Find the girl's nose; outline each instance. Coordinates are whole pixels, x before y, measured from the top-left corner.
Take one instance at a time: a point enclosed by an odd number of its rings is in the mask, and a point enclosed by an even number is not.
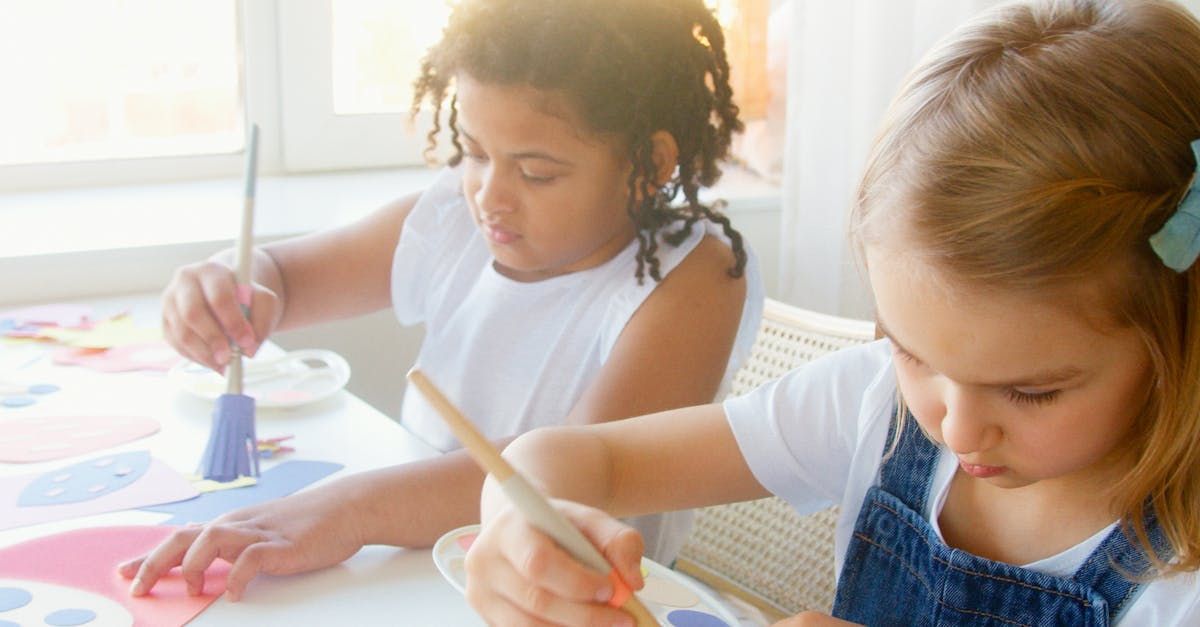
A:
[[[999,426],[989,419],[987,404],[980,394],[961,390],[947,390],[947,397],[945,401],[945,412],[941,424],[941,434],[943,442],[956,454],[963,455],[987,451],[998,443],[1001,432]]]
[[[477,206],[485,216],[511,212],[514,206],[514,201],[511,193],[502,179],[498,174],[495,167],[491,167],[480,179],[480,185],[474,195]]]

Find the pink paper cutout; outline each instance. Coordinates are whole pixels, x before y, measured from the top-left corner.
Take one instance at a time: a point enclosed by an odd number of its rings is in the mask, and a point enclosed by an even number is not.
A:
[[[0,463],[27,463],[54,460],[83,454],[142,438],[158,432],[160,426],[157,420],[145,417],[119,416],[55,416],[13,419],[0,422]]]
[[[205,593],[200,596],[187,595],[186,585],[176,569],[159,581],[146,597],[130,597],[128,591],[130,582],[116,572],[117,564],[146,554],[169,536],[175,529],[158,525],[90,528],[71,531],[32,540],[0,550],[0,578],[24,579],[84,590],[110,599],[126,608],[133,615],[136,626],[181,625],[191,620],[223,593],[229,564],[218,559],[205,573]]]
[[[61,365],[78,365],[102,372],[157,371],[166,372],[184,359],[163,341],[156,341],[120,346],[108,349],[70,348],[62,349],[54,353],[54,363]]]
[[[18,325],[29,325],[52,326],[75,328],[85,327],[91,324],[91,317],[93,310],[92,306],[71,304],[53,304],[49,305],[36,306],[0,312],[0,319],[11,319],[17,321]]]
[[[195,498],[199,493],[186,479],[157,459],[152,459],[146,472],[141,478],[124,488],[83,502],[58,505],[22,507],[17,506],[18,498],[26,487],[45,474],[53,474],[60,471],[16,476],[0,477],[0,530],[112,511],[126,510]]]

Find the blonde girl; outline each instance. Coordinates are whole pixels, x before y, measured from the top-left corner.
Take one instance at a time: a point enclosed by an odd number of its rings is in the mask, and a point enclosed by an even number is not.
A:
[[[596,427],[541,430],[519,439],[506,453],[554,495],[623,515],[780,495],[802,511],[840,503],[836,542],[838,592],[831,616],[808,612],[785,623],[899,625],[1200,625],[1200,269],[1194,264],[1200,249],[1200,22],[1175,3],[1149,0],[1033,0],[1003,6],[962,27],[920,64],[893,103],[859,189],[851,227],[872,283],[883,340],[820,360],[740,398]],[[525,524],[491,485],[484,489],[484,530],[468,555],[469,597],[480,613],[497,624],[630,624],[629,617],[600,603],[611,593],[603,575],[586,570]],[[600,511],[564,500],[564,508],[634,585],[640,585],[638,536]],[[573,450],[569,463],[550,452]]]

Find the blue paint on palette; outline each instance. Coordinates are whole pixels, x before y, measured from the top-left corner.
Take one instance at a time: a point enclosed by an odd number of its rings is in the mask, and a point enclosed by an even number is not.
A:
[[[96,612],[85,609],[70,608],[56,611],[48,615],[44,619],[44,623],[58,627],[67,627],[83,625],[96,619]]]
[[[18,623],[17,623],[1,619],[0,620],[0,627],[23,627]]]
[[[142,508],[144,510],[175,515],[161,524],[184,525],[191,523],[204,523],[232,510],[286,496],[343,468],[341,464],[326,462],[292,460],[281,464],[263,472],[253,486],[202,493],[198,498]]]
[[[27,396],[8,396],[0,400],[0,404],[6,407],[15,408],[23,407],[31,405],[36,402],[34,398]]]
[[[0,612],[16,609],[25,606],[31,601],[32,597],[31,593],[21,588],[7,587],[0,587]]]
[[[707,613],[690,610],[676,610],[671,612],[667,615],[667,619],[673,627],[730,627],[726,622],[716,616]]]
[[[136,451],[100,457],[46,473],[36,479],[23,489],[16,504],[23,507],[58,505],[83,502],[111,494],[127,487],[145,474],[150,466],[151,458],[148,451]]]

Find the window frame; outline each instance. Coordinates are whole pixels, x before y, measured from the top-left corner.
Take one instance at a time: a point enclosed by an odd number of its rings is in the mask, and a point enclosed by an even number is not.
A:
[[[331,0],[238,0],[237,5],[242,63],[241,94],[244,117],[260,126],[259,169],[262,175],[275,175],[315,171],[425,164],[421,156],[429,123],[426,113],[411,131],[407,114],[338,116],[332,113],[331,32],[326,26],[331,14]],[[73,187],[153,184],[238,176],[244,165],[244,148],[233,153],[10,165],[0,166],[0,192],[21,192]]]

